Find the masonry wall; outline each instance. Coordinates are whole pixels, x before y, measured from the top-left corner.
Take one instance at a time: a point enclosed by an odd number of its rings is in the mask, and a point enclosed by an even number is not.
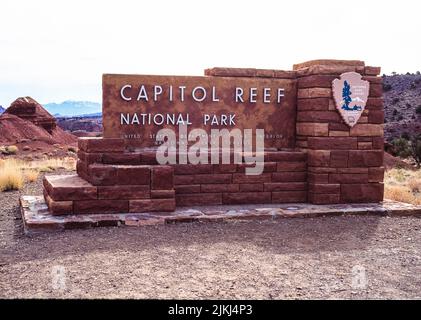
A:
[[[384,187],[383,183],[384,169],[383,165],[384,145],[383,129],[384,115],[380,68],[367,66],[361,61],[317,60],[295,65],[293,71],[225,68],[206,69],[205,74],[210,77],[235,77],[289,79],[296,91],[295,130],[295,148],[270,149],[264,152],[264,174],[254,176],[245,174],[245,165],[230,164],[226,165],[194,164],[158,165],[154,149],[133,149],[128,146],[127,140],[116,138],[80,138],[77,168],[78,175],[61,177],[47,176],[44,180],[44,196],[52,214],[120,213],[127,212],[174,211],[176,206],[305,202],[320,204],[379,202],[383,200]],[[351,128],[345,124],[336,108],[332,93],[332,81],[343,73],[352,71],[359,73],[370,83],[369,97],[366,107],[356,125]]]
[[[382,78],[378,76],[381,68],[373,67],[366,67],[362,61],[346,61],[321,64],[317,62],[293,66],[296,72],[298,84],[297,117],[296,129],[297,137],[297,147],[308,151],[308,185],[309,189],[308,198],[310,203],[323,204],[365,202],[378,202],[383,200],[384,187],[383,182],[384,169],[383,165],[384,137],[383,131],[384,115],[382,92]],[[351,128],[345,124],[336,108],[332,93],[332,81],[343,73],[353,71],[363,74],[363,79],[370,82],[369,98],[365,110],[355,126]]]
[[[384,169],[383,165],[384,137],[383,127],[384,115],[382,92],[382,79],[379,75],[381,71],[379,67],[365,66],[364,61],[322,60],[315,60],[295,65],[292,71],[249,69],[219,68],[207,69],[204,74],[212,76],[253,77],[284,78],[296,78],[297,85],[296,148],[308,153],[308,172],[307,176],[308,190],[308,202],[316,204],[324,204],[370,202],[378,202],[383,200],[384,187],[383,183]],[[363,75],[363,80],[369,81],[370,85],[369,97],[365,110],[355,126],[351,128],[343,121],[335,105],[332,92],[332,81],[337,78],[343,73],[353,71]]]

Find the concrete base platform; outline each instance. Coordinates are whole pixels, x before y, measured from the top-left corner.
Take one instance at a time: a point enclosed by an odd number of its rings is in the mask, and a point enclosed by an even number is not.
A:
[[[244,220],[254,219],[259,220],[272,220],[280,218],[295,218],[314,217],[334,215],[361,215],[398,216],[421,215],[421,206],[387,200],[381,203],[321,205],[303,204],[274,205],[274,204],[263,205],[209,206],[177,208],[175,212],[164,212],[142,213],[136,214],[132,213],[110,214],[85,214],[58,216],[50,215],[43,196],[21,196],[20,201],[22,218],[24,223],[25,233],[30,233],[107,226],[136,226],[155,225],[182,222],[192,222],[221,221],[233,219]]]

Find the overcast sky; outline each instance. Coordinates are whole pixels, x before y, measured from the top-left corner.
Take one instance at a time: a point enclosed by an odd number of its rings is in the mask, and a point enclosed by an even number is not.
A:
[[[30,95],[41,103],[58,102],[70,99],[101,102],[101,73],[117,73],[202,75],[205,68],[217,66],[291,69],[294,63],[321,58],[352,59],[365,60],[368,65],[383,66],[383,73],[415,71],[421,70],[421,6],[419,1],[409,0],[391,1],[345,0],[290,1],[240,0],[173,1],[155,0],[151,1],[129,0],[99,1],[77,0],[66,1],[50,0],[0,0],[0,105],[7,107],[16,97]]]

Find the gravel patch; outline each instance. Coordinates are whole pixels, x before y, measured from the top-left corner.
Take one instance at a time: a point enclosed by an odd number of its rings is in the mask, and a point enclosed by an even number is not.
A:
[[[51,233],[24,237],[22,223],[18,209],[18,199],[21,194],[30,195],[42,195],[42,185],[40,176],[37,182],[26,185],[22,191],[0,193],[0,298],[109,298],[250,299],[333,299],[393,299],[421,298],[421,219],[416,217],[349,216],[296,219],[283,219],[272,221],[235,221],[212,223],[189,223],[141,227],[99,228]]]

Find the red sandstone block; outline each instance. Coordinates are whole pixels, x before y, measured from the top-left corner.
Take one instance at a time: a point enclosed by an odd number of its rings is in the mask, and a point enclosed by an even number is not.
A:
[[[264,162],[263,164],[261,163],[258,164],[259,166],[263,166],[263,172],[265,173],[276,172],[277,170],[277,163],[275,162]],[[257,164],[248,164],[242,163],[244,164],[238,164],[237,168],[237,172],[240,173],[245,173],[246,168],[253,168],[257,166]]]
[[[352,168],[339,168],[337,169],[337,173],[357,174],[368,174],[369,170],[369,168],[364,168],[366,167],[360,168],[354,168],[350,167]]]
[[[200,193],[201,191],[201,187],[198,183],[198,185],[175,185],[175,190],[176,194],[183,194]]]
[[[232,174],[196,174],[198,175],[194,175],[194,184],[214,184],[231,183],[232,178]]]
[[[274,70],[266,69],[255,69],[255,75],[256,77],[269,78],[274,78]]]
[[[272,182],[305,182],[307,178],[307,173],[305,172],[275,172],[277,173],[272,173]]]
[[[44,186],[52,200],[57,201],[84,200],[97,199],[97,188],[93,186],[89,183],[81,178],[77,175],[60,175],[58,176],[45,176],[43,180]]]
[[[239,185],[237,184],[202,184],[201,187],[201,192],[207,193],[211,193],[230,192],[239,192]]]
[[[349,151],[341,150],[333,150],[331,151],[330,162],[330,166],[333,167],[347,167],[348,165]]]
[[[256,75],[256,69],[252,68],[226,68],[216,67],[214,68],[206,69],[205,71],[205,75],[210,76],[231,77],[255,77]]]
[[[288,162],[282,161],[277,163],[277,170],[275,171],[282,172],[298,172],[305,171],[307,170],[307,166],[306,162]]]
[[[298,89],[297,97],[298,99],[309,98],[321,98],[326,97],[324,98],[329,98],[332,96],[332,92],[331,88],[309,88],[305,89]]]
[[[367,66],[364,69],[364,71],[365,75],[372,76],[376,76],[380,74],[381,72],[381,67],[377,67]]]
[[[329,183],[332,184],[340,183],[343,184],[366,183],[368,183],[368,174],[338,173],[336,174],[329,174]]]
[[[136,153],[104,153],[102,157],[102,163],[106,164],[127,165],[140,165],[141,163],[140,159],[140,155]]]
[[[383,164],[383,151],[361,150],[353,150],[349,151],[349,166],[354,167],[381,167]]]
[[[198,194],[176,194],[176,202],[177,206],[185,206],[206,205],[221,205],[222,203],[222,194],[220,193],[207,193],[205,194],[202,193]]]
[[[324,59],[319,59],[315,60],[312,60],[296,64],[293,65],[293,70],[296,70],[304,68],[313,66],[324,67],[331,67],[341,69],[341,67],[360,67],[364,68],[365,64],[365,62],[364,61],[354,60],[344,60]]]
[[[175,203],[175,199],[146,199],[144,200],[130,200],[129,209],[129,213],[155,212],[170,212],[175,211],[176,204]]]
[[[253,183],[251,184],[240,184],[240,189],[239,187],[240,192],[262,192],[264,191],[264,187],[263,183],[257,183],[253,184]]]
[[[301,111],[297,112],[297,121],[300,122],[309,122],[326,123],[337,122],[341,124],[342,120],[338,112],[332,111]]]
[[[124,152],[125,148],[124,139],[112,138],[98,138],[86,137],[82,137],[78,139],[78,145],[80,150],[91,153],[100,152],[98,153],[105,152]]]
[[[295,79],[296,77],[296,73],[295,71],[285,70],[274,70],[274,78],[283,79]]]
[[[83,200],[81,201],[74,201],[74,213],[77,214],[111,213],[127,213],[129,208],[129,200]]]
[[[315,98],[311,99],[298,99],[297,102],[297,110],[300,111],[327,111],[329,108],[329,98]]]
[[[174,175],[174,185],[192,185],[194,182],[194,175],[188,176],[190,175]]]
[[[212,164],[200,164],[196,165],[190,164],[175,164],[177,165],[173,165],[174,169],[174,174],[177,175],[185,175],[204,174],[211,174],[212,172]]]
[[[103,154],[101,153],[88,153],[81,150],[78,150],[77,154],[79,159],[87,164],[100,163],[102,162],[102,158]]]
[[[373,168],[369,168],[369,174],[368,178],[370,183],[373,182],[383,182],[384,178],[384,167],[371,167]]]
[[[331,137],[347,137],[349,136],[349,132],[347,131],[329,131],[329,134],[327,134]]]
[[[323,174],[330,173],[335,173],[337,172],[337,168],[323,167],[308,167],[308,172],[313,173]]]
[[[302,122],[297,122],[296,125],[296,133],[297,135],[306,136],[328,136],[329,134],[329,124],[327,123],[322,123]]]
[[[174,185],[174,168],[171,166],[164,166],[158,165],[160,166],[154,166],[151,168],[152,172],[151,183],[151,189],[154,190],[172,190]]]
[[[356,149],[358,148],[357,139],[356,137],[308,137],[308,145],[310,149],[333,150],[345,150]]]
[[[82,179],[87,180],[89,179],[88,167],[87,163],[80,160],[77,160],[76,169],[77,174],[78,174]]]
[[[153,199],[175,199],[175,190],[151,190],[150,197]]]
[[[369,96],[375,98],[381,98],[383,94],[383,89],[382,84],[370,84],[369,92]]]
[[[118,185],[116,186],[98,186],[98,199],[116,200],[123,199],[143,199],[150,198],[150,189],[149,185],[132,185],[128,186]]]
[[[329,183],[329,174],[310,173],[309,173],[308,174],[308,183]]]
[[[326,204],[335,204],[340,203],[340,194],[318,194],[309,192],[308,195],[308,201],[313,204],[323,205]]]
[[[373,148],[373,143],[371,142],[358,142],[358,149],[361,150],[372,150]]]
[[[260,175],[248,175],[241,173],[234,173],[232,179],[232,183],[259,183],[270,182],[271,180],[271,173],[264,173]]]
[[[224,193],[223,196],[223,204],[248,204],[267,203],[271,203],[271,193],[269,192],[243,192],[241,193]]]
[[[106,166],[101,164],[93,164],[89,166],[88,175],[89,173],[89,182],[95,186],[102,185],[110,185],[119,184],[118,181],[117,174],[117,170],[115,166],[109,166],[111,165]]]
[[[305,191],[279,191],[275,192],[272,192],[272,203],[299,203],[306,202],[307,200],[307,192]]]
[[[264,160],[267,162],[289,161],[295,162],[298,161],[306,161],[308,155],[304,152],[283,151],[281,151],[273,152],[267,151],[269,152],[265,152],[265,155]]]
[[[278,183],[264,183],[264,191],[272,192],[275,191],[302,191],[307,190],[307,182],[291,182],[283,183],[285,182],[280,182]]]
[[[337,76],[329,75],[313,75],[311,76],[303,77],[298,79],[298,88],[311,88],[315,87],[322,88],[331,88],[332,86],[332,82],[336,77]]]
[[[140,163],[144,165],[155,165],[160,164],[157,162],[156,155],[156,151],[141,151],[140,154]]]
[[[358,119],[358,122],[356,123],[360,124],[364,124],[368,123],[368,117],[363,115]]]
[[[304,141],[296,140],[296,147],[298,148],[302,148],[306,149],[308,148],[308,144],[306,140]]]
[[[384,99],[381,97],[376,98],[370,97],[369,97],[366,104],[366,109],[370,110],[383,110],[384,104]]]
[[[151,167],[142,165],[138,166],[127,166],[120,165],[116,166],[117,170],[117,184],[122,185],[150,185],[151,179]]]
[[[213,167],[213,173],[235,173],[237,170],[237,164],[214,164]]]
[[[45,191],[44,193],[44,197],[50,213],[53,215],[62,215],[73,214],[73,201],[54,201]]]
[[[339,194],[340,192],[340,184],[316,184],[310,183],[309,186],[309,192],[317,194]]]
[[[345,184],[341,185],[341,202],[350,203],[378,202],[383,201],[384,187],[383,183],[369,183],[367,184],[359,183],[357,184]]]
[[[383,124],[384,122],[384,111],[382,110],[370,110],[369,113],[368,118],[368,122],[372,124]]]
[[[323,150],[308,150],[308,165],[311,166],[328,167],[330,163],[330,155],[331,151]]]
[[[332,131],[341,131],[348,132],[349,134],[350,128],[350,127],[344,123],[329,123],[329,130]]]
[[[384,138],[382,137],[373,137],[372,139],[373,145],[373,149],[382,150],[384,150]]]
[[[380,124],[356,124],[352,129],[351,127],[350,134],[352,136],[362,136],[371,137],[378,136],[383,137],[384,133],[383,126]]]

